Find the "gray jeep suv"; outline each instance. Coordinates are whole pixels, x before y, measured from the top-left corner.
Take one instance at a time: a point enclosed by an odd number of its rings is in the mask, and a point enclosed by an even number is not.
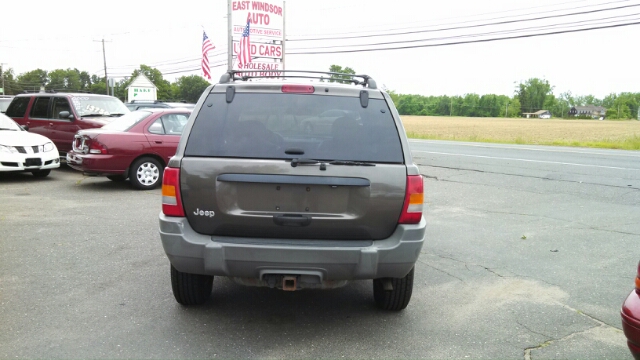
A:
[[[265,286],[291,291],[307,288],[335,288],[354,280],[372,279],[374,300],[384,310],[401,310],[407,306],[412,292],[414,268],[423,244],[426,223],[423,217],[423,179],[412,159],[404,128],[390,97],[376,87],[375,81],[366,75],[352,76],[349,84],[326,82],[321,77],[346,74],[288,71],[284,79],[263,79],[230,71],[203,93],[185,127],[175,156],[171,158],[164,172],[162,191],[162,211],[159,217],[161,241],[171,264],[172,289],[177,302],[186,305],[204,303],[212,292],[213,276],[226,276],[244,285]],[[326,126],[308,127],[309,122],[330,110],[343,114]]]

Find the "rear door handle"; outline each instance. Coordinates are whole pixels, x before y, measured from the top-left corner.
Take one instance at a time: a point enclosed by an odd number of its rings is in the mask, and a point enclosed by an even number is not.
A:
[[[164,142],[160,141],[157,141],[156,139],[155,143],[157,144],[161,144]]]
[[[312,218],[309,216],[294,214],[279,214],[273,216],[274,223],[280,226],[301,227],[308,226],[311,222]]]
[[[53,123],[49,123],[49,127],[53,127],[55,125]]]

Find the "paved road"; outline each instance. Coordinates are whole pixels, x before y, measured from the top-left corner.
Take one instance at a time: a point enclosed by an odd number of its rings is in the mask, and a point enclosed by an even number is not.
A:
[[[127,183],[115,183],[103,178],[87,178],[65,167],[42,181],[25,174],[0,176],[0,358],[342,358],[531,358],[630,359],[620,327],[619,306],[633,285],[633,278],[640,251],[640,153],[616,151],[412,141],[415,159],[425,177],[428,228],[427,241],[417,267],[414,296],[404,313],[382,313],[373,306],[370,282],[356,282],[338,290],[289,292],[244,287],[216,277],[212,299],[202,307],[183,308],[175,302],[170,291],[169,266],[157,236],[158,190],[143,192],[131,190]]]

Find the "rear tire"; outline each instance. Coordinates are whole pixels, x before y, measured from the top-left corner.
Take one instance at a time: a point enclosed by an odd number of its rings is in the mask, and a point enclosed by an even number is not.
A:
[[[173,293],[177,302],[183,305],[197,305],[206,302],[211,294],[213,281],[213,276],[193,274],[180,272],[171,265],[171,280]]]
[[[50,174],[51,170],[49,169],[45,170],[40,170],[32,171],[33,176],[38,178],[42,178],[46,177]]]
[[[163,167],[157,159],[150,157],[142,157],[133,163],[130,169],[129,178],[131,183],[134,188],[142,190],[149,190],[155,188],[161,184],[162,178]]]
[[[414,268],[412,268],[410,272],[403,278],[392,278],[390,279],[393,286],[393,290],[385,291],[383,285],[383,279],[373,279],[373,285],[374,299],[377,306],[382,309],[393,311],[399,311],[406,308],[410,300],[412,293],[414,274]]]
[[[116,182],[122,182],[126,180],[126,177],[123,175],[107,175],[109,176],[105,176],[110,180]]]

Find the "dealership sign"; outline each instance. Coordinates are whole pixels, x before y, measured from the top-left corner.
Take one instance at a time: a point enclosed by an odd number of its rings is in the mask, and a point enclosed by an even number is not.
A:
[[[272,0],[268,1],[231,1],[230,6],[230,24],[233,61],[233,69],[249,71],[242,74],[252,76],[280,76],[280,70],[284,70],[284,0]],[[250,25],[249,38],[250,45],[248,51],[252,60],[241,65],[238,64],[237,58],[240,51],[242,36],[248,21]]]

